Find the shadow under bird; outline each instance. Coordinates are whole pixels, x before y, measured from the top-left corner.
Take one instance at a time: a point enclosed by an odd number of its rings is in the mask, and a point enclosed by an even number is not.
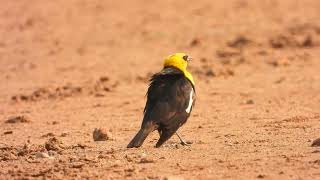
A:
[[[195,84],[192,75],[187,70],[187,65],[191,58],[191,57],[184,53],[177,53],[167,57],[164,61],[164,67],[160,72],[153,75],[150,80],[150,84],[146,95],[147,97],[147,101],[144,110],[144,115],[141,128],[128,145],[127,148],[140,147],[149,134],[154,130],[158,130],[160,137],[155,147],[159,147],[171,137],[175,134],[179,137],[182,145],[187,145],[182,139],[176,131],[186,122],[190,115],[195,102]]]

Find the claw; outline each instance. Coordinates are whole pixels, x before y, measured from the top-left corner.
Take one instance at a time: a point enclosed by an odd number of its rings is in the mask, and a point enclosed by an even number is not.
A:
[[[182,139],[178,133],[177,131],[176,134],[180,140],[180,144],[184,146],[189,146],[193,143],[186,142]]]

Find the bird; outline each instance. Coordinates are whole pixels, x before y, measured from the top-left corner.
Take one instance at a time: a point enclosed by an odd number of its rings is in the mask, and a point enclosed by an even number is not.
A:
[[[178,136],[182,145],[188,145],[180,136],[177,131],[181,126],[185,124],[190,115],[194,105],[196,97],[195,84],[193,77],[187,69],[187,65],[192,59],[192,57],[184,53],[177,53],[170,55],[164,59],[163,67],[161,71],[151,76],[149,86],[146,95],[147,99],[144,111],[142,123],[139,131],[129,143],[126,148],[137,148],[141,146],[149,134],[157,129],[160,137],[155,146],[157,148],[161,147],[163,144],[175,134]]]

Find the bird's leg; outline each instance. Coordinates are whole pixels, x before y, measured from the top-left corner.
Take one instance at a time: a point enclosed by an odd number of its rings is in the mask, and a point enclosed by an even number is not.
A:
[[[184,141],[180,136],[177,131],[175,132],[178,137],[180,140],[181,145],[186,146],[190,145]]]

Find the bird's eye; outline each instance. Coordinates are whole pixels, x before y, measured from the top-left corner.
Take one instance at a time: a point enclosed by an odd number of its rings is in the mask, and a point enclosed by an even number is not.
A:
[[[183,56],[183,59],[186,61],[190,60],[188,59],[188,55],[184,55],[186,56]]]

